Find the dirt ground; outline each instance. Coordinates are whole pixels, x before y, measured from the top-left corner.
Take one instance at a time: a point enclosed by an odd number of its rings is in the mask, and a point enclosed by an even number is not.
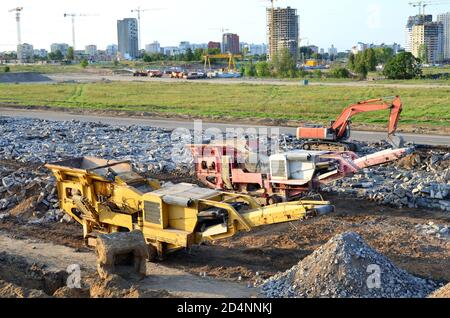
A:
[[[259,292],[243,283],[218,280],[211,277],[202,277],[163,264],[147,263],[147,277],[141,280],[132,277],[125,280],[118,277],[113,277],[105,281],[99,279],[96,273],[96,257],[94,251],[90,249],[76,249],[62,245],[68,242],[52,235],[53,231],[49,231],[48,240],[24,238],[13,238],[11,234],[6,231],[0,230],[0,245],[2,249],[0,253],[0,298],[7,297],[65,297],[84,298],[89,297],[98,298],[123,297],[127,298],[182,297],[194,298],[213,297],[228,298],[235,297],[244,298],[259,297]],[[73,264],[80,265],[82,282],[82,289],[75,292],[66,287],[67,274],[66,269]],[[73,240],[76,240],[77,235],[73,234]]]
[[[174,296],[194,297],[253,297],[258,295],[257,290],[248,287],[279,272],[289,269],[337,234],[350,231],[360,234],[370,246],[388,257],[399,267],[417,276],[429,278],[441,283],[450,283],[450,241],[421,233],[414,226],[431,222],[437,224],[450,225],[450,217],[449,213],[419,209],[397,209],[378,205],[369,201],[327,194],[324,199],[332,201],[336,208],[335,213],[318,218],[298,222],[262,227],[249,233],[242,233],[230,239],[207,244],[169,255],[163,262],[148,265],[149,278],[138,285],[145,288],[160,288],[166,290]],[[30,263],[41,263],[54,271],[64,271],[68,265],[75,263],[83,265],[84,270],[91,273],[95,270],[95,255],[93,250],[83,245],[82,227],[75,223],[48,223],[36,225],[30,224],[19,213],[19,217],[12,216],[0,220],[0,252],[5,252],[16,257],[25,257]],[[0,272],[0,298],[3,289],[16,295],[35,295],[36,285],[21,285],[22,280],[7,281]],[[154,176],[166,181],[177,182],[193,182],[189,176],[164,175],[166,176]],[[17,286],[7,285],[11,283],[34,290],[17,290]],[[8,166],[15,168],[21,164],[7,162]],[[4,263],[0,258],[0,267]]]
[[[373,247],[388,257],[398,266],[418,276],[429,278],[445,283],[450,281],[450,242],[433,236],[421,234],[415,230],[415,225],[431,222],[438,224],[450,224],[450,216],[440,212],[430,212],[413,209],[396,209],[378,206],[370,202],[344,198],[333,195],[325,198],[336,204],[336,212],[331,215],[294,223],[263,227],[248,233],[241,234],[231,239],[195,247],[189,251],[182,251],[171,255],[160,265],[198,275],[205,273],[210,277],[230,281],[245,281],[252,282],[260,278],[266,278],[279,271],[287,270],[337,234],[351,230],[358,233]],[[54,223],[42,225],[30,225],[18,219],[9,218],[0,222],[0,232],[19,242],[25,239],[69,247],[80,253],[93,251],[83,246],[81,228],[78,224]]]
[[[450,243],[432,236],[425,236],[415,231],[415,225],[431,222],[439,224],[449,224],[450,216],[437,212],[429,212],[411,209],[398,210],[393,208],[381,207],[366,201],[361,201],[334,196],[325,197],[336,205],[336,212],[331,215],[296,223],[265,227],[247,234],[241,234],[229,240],[195,248],[191,252],[170,256],[165,264],[194,272],[206,272],[212,276],[224,279],[237,280],[241,275],[243,280],[255,280],[257,271],[261,277],[268,277],[279,271],[284,271],[290,268],[336,235],[348,231],[354,231],[361,235],[368,244],[391,259],[398,266],[418,276],[445,282],[450,281]]]

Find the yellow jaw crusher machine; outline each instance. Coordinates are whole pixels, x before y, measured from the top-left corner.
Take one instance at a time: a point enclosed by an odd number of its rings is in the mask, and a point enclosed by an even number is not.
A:
[[[130,232],[136,230],[141,230],[149,247],[149,259],[161,258],[167,253],[199,244],[204,241],[228,238],[242,231],[249,231],[255,227],[272,224],[295,221],[332,212],[333,208],[328,202],[314,201],[303,201],[284,203],[267,206],[261,206],[250,196],[220,192],[184,183],[160,187],[159,182],[145,178],[134,171],[129,161],[110,161],[94,158],[84,157],[45,165],[56,176],[60,207],[69,215],[83,226],[83,233],[87,244],[93,245],[98,234],[108,234],[116,232]]]

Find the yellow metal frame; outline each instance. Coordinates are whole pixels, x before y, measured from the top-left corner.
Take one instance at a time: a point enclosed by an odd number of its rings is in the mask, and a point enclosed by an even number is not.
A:
[[[241,59],[243,55],[229,53],[226,53],[222,54],[210,54],[204,55],[204,67],[205,71],[207,70],[207,66],[209,66],[209,70],[211,70],[211,60],[214,59],[227,59],[228,61],[228,65],[227,72],[228,72],[232,71],[236,73],[237,69],[236,59]]]
[[[206,240],[217,240],[231,237],[242,231],[248,232],[253,228],[265,225],[294,221],[303,219],[314,212],[316,206],[329,205],[327,201],[302,201],[278,204],[267,206],[261,206],[253,197],[246,195],[212,191],[203,193],[195,192],[201,199],[190,200],[185,206],[165,203],[160,191],[142,193],[132,186],[127,184],[120,176],[116,176],[114,181],[108,180],[87,170],[77,169],[51,164],[47,166],[56,176],[60,207],[83,226],[83,234],[86,239],[98,233],[108,233],[125,230],[130,231],[137,229],[142,231],[148,244],[154,246],[160,256],[172,251],[198,244]],[[208,227],[208,231],[202,232],[198,229],[198,214],[211,208],[223,209],[228,212],[227,224],[219,224]],[[83,197],[87,202],[87,206],[95,216],[95,220],[81,217],[74,212],[81,200],[74,201],[72,191],[77,191],[76,198]],[[155,209],[146,212],[146,202],[156,203],[160,214],[155,223]],[[232,202],[243,202],[248,206],[248,210],[239,212],[233,207]],[[148,180],[149,185],[157,186],[159,184]],[[189,185],[185,186],[189,197]],[[145,182],[137,176],[136,181]],[[192,185],[192,189],[199,189]],[[153,213],[149,217],[146,213]],[[210,234],[208,237],[202,233]]]

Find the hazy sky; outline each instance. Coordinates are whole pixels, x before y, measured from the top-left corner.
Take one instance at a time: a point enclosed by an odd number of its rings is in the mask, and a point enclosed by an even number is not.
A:
[[[100,49],[117,42],[116,20],[127,17],[136,17],[130,10],[139,6],[146,9],[161,8],[165,10],[142,13],[142,45],[158,40],[163,46],[175,45],[184,40],[194,43],[205,43],[211,40],[219,41],[221,32],[212,28],[228,28],[231,32],[238,33],[242,42],[257,43],[266,42],[266,17],[264,8],[270,2],[261,0],[163,0],[120,0],[0,0],[0,51],[15,49],[16,39],[16,29],[15,16],[7,11],[16,6],[25,7],[22,16],[22,41],[33,44],[35,48],[49,48],[50,44],[56,42],[72,43],[70,19],[62,17],[65,12],[70,13],[100,14],[96,17],[77,17],[77,49],[83,49],[86,44],[97,44]],[[302,38],[309,38],[310,43],[327,49],[332,43],[340,50],[348,49],[357,42],[391,43],[395,42],[404,44],[404,27],[408,16],[418,13],[418,9],[408,6],[409,0],[278,0],[277,5],[297,8],[300,16],[300,34]],[[433,14],[450,11],[450,3],[427,8],[427,13]],[[307,39],[301,44],[307,44]]]

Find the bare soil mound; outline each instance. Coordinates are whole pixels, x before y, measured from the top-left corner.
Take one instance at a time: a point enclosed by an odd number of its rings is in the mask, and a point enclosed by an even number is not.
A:
[[[31,289],[18,286],[14,284],[1,280],[0,281],[0,298],[49,298],[49,296],[42,291],[40,290]]]
[[[96,279],[91,285],[90,290],[90,294],[91,298],[170,298],[171,296],[167,291],[163,290],[143,290],[138,287],[131,282],[124,279],[117,275],[113,275],[104,280],[102,279]]]
[[[429,294],[428,298],[450,298],[450,283],[437,290],[430,295]]]
[[[45,265],[35,264],[36,263],[31,264],[24,258],[20,256],[8,254],[4,252],[0,252],[0,280],[2,280],[6,283],[1,287],[0,293],[0,297],[16,293],[18,295],[23,294],[25,298],[28,295],[36,295],[29,290],[39,291],[39,294],[44,294],[50,297],[57,290],[63,286],[64,286],[68,275],[66,272],[52,272],[45,270]]]

